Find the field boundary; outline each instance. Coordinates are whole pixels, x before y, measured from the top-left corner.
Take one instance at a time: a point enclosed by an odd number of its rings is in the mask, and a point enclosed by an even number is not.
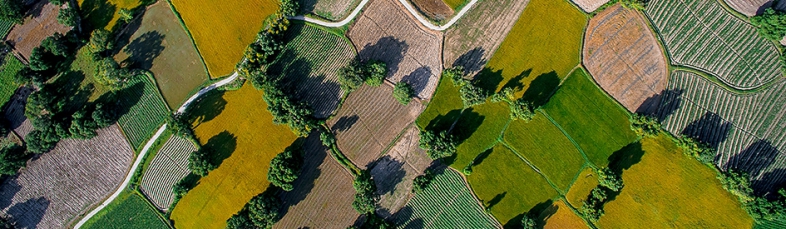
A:
[[[463,181],[464,186],[469,190],[469,192],[478,205],[485,209],[485,207],[481,200],[479,199],[471,186],[468,181],[466,177],[462,172],[458,171],[451,167],[446,165],[444,165],[446,170],[453,170],[453,172],[456,172]],[[484,213],[489,215],[497,224],[498,228],[503,228],[499,220],[490,213],[486,211]]]

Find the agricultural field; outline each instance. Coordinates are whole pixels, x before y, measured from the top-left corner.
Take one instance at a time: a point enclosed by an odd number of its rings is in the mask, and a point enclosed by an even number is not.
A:
[[[782,109],[786,106],[786,81],[781,80],[769,87],[758,91],[740,94],[729,91],[713,82],[696,74],[683,71],[673,71],[666,90],[679,91],[663,101],[669,102],[661,107],[658,114],[665,129],[676,135],[686,135],[695,137],[718,149],[716,164],[725,169],[734,168],[748,172],[754,181],[754,187],[758,191],[765,192],[786,180],[786,159],[781,152],[786,152],[786,110]]]
[[[301,12],[304,12],[308,14],[312,14],[331,21],[338,21],[343,19],[347,17],[355,7],[362,1],[358,0],[306,0],[300,2]]]
[[[588,12],[589,13],[594,11],[610,1],[611,0],[570,0],[573,2],[581,8],[584,12]]]
[[[504,225],[518,225],[522,214],[527,212],[540,203],[549,202],[558,194],[542,176],[517,155],[502,145],[497,145],[482,157],[475,161],[471,175],[467,176],[467,180],[484,207]]]
[[[349,30],[347,36],[354,44],[358,51],[358,57],[362,60],[380,60],[387,64],[388,72],[387,79],[395,84],[401,81],[406,82],[411,85],[419,98],[427,100],[431,98],[437,86],[442,67],[439,57],[442,49],[442,33],[426,30],[394,0],[375,0],[368,3],[363,12]]]
[[[117,126],[113,125],[107,128],[98,130],[98,135],[90,140],[77,140],[69,139],[60,141],[52,151],[41,155],[27,163],[27,167],[18,174],[5,180],[0,187],[0,197],[3,201],[0,205],[3,213],[14,219],[17,227],[24,228],[67,228],[77,216],[86,212],[110,195],[121,183],[132,162],[134,153]]]
[[[119,10],[124,9],[134,9],[138,7],[151,2],[151,0],[77,0],[79,7],[80,5],[81,16],[91,24],[92,28],[104,28],[108,30],[117,30],[120,28],[115,28],[120,18]]]
[[[501,225],[492,216],[485,212],[483,206],[480,205],[470,189],[468,189],[464,180],[459,173],[449,168],[437,168],[437,175],[427,188],[420,193],[416,194],[406,206],[393,216],[393,222],[403,228],[501,228]]]
[[[194,130],[199,143],[205,148],[212,150],[215,154],[213,159],[220,163],[219,167],[200,179],[198,185],[182,198],[172,211],[171,218],[176,228],[224,228],[226,220],[239,211],[250,199],[263,191],[268,186],[267,171],[272,158],[294,142],[296,137],[286,125],[274,125],[266,104],[262,99],[262,92],[254,89],[249,83],[236,91],[226,91],[210,92],[189,108],[189,116],[194,118]]]
[[[8,53],[4,57],[0,66],[0,82],[2,82],[0,85],[0,107],[3,107],[6,103],[10,101],[15,92],[20,86],[14,82],[14,77],[25,65],[12,54]]]
[[[462,169],[467,165],[472,162],[475,157],[485,151],[497,144],[500,136],[510,122],[509,111],[508,105],[504,103],[490,103],[479,106],[463,110],[458,118],[454,127],[451,131],[452,134],[456,135],[460,142],[455,158],[449,158],[446,163],[457,169]]]
[[[565,196],[569,204],[577,208],[579,208],[583,205],[583,201],[587,199],[590,194],[592,189],[598,186],[598,178],[594,171],[593,167],[585,167],[578,176]]]
[[[648,225],[654,228],[695,228],[699,227],[714,228],[751,228],[753,224],[752,218],[741,208],[737,198],[722,188],[714,170],[687,156],[664,134],[654,138],[646,138],[632,147],[626,147],[624,154],[633,155],[629,161],[613,167],[621,172],[625,185],[619,194],[604,206],[605,215],[600,218],[598,225],[603,228],[627,228]]]
[[[2,39],[4,40],[6,35],[7,35],[15,24],[15,23],[7,21],[4,21],[0,20],[0,39]]]
[[[201,0],[172,0],[171,2],[186,26],[196,45],[198,51],[204,60],[210,76],[216,78],[232,74],[237,63],[241,61],[245,48],[256,39],[256,33],[262,29],[264,20],[278,9],[279,2],[275,0],[250,0],[236,1],[231,4],[224,2]]]
[[[718,2],[711,0],[681,1],[654,0],[648,3],[646,12],[661,35],[673,64],[695,68],[716,76],[724,83],[734,88],[743,90],[756,88],[783,77],[779,60],[780,53],[773,43],[759,36],[753,26],[727,12]]]
[[[162,218],[154,207],[150,205],[144,197],[135,192],[125,191],[109,205],[96,215],[91,218],[82,228],[90,229],[95,228],[105,228],[110,224],[112,228],[119,229],[131,229],[136,228],[159,229],[166,229],[170,228],[166,221]]]
[[[727,5],[736,11],[748,17],[751,17],[763,13],[764,9],[772,6],[773,1],[769,0],[723,0]],[[779,10],[783,10],[786,6],[783,2],[779,2],[775,8]]]
[[[414,122],[417,117],[423,110],[423,106],[416,101],[411,101],[408,106],[403,106],[391,96],[393,88],[384,84],[378,87],[372,87],[365,85],[348,96],[334,118],[330,119],[327,123],[336,136],[339,149],[355,164],[364,169],[367,165],[381,156],[385,150],[407,126]]]
[[[602,11],[590,20],[585,37],[583,52],[583,62],[589,72],[600,87],[631,112],[644,113],[650,114],[655,112],[660,102],[658,95],[664,90],[668,79],[667,61],[665,55],[661,49],[656,38],[649,28],[643,15],[632,9],[627,9],[617,4]]]
[[[470,2],[467,0],[444,0],[444,3],[451,7],[452,9],[456,10],[460,9],[461,6],[465,5],[465,3]]]
[[[455,24],[445,32],[444,39],[443,62],[445,68],[456,66],[463,66],[467,72],[473,75],[481,70],[498,48],[514,25],[529,1],[509,0],[499,0],[495,1],[479,1]],[[456,0],[447,0],[448,5],[454,6],[464,1]]]
[[[463,104],[460,98],[459,89],[461,88],[455,86],[450,79],[445,78],[441,78],[433,98],[429,101],[427,107],[418,117],[416,121],[417,125],[422,129],[446,129],[458,118],[463,108]]]
[[[176,108],[197,88],[209,78],[201,58],[192,44],[190,36],[185,31],[177,18],[173,13],[167,3],[162,1],[147,8],[138,28],[134,31],[128,31],[126,35],[129,42],[115,58],[120,62],[127,63],[135,67],[151,71],[156,79],[158,87],[170,108]]]
[[[543,110],[569,137],[579,145],[580,149],[588,158],[590,162],[600,167],[607,166],[609,155],[636,140],[637,136],[630,129],[629,115],[624,108],[608,97],[590,78],[583,69],[579,68],[574,71],[562,84],[549,103],[544,106]]]
[[[543,114],[537,114],[533,120],[526,122],[520,120],[511,122],[504,134],[504,141],[514,150],[529,161],[561,190],[567,190],[571,185],[575,178],[586,162],[581,154],[573,143],[552,123]]]
[[[343,228],[353,225],[360,215],[352,207],[355,191],[352,185],[354,178],[350,172],[337,162],[319,140],[319,136],[316,132],[304,140],[305,162],[301,174],[294,184],[294,189],[289,192],[282,192],[280,196],[284,203],[286,213],[282,219],[274,225],[274,228]]]
[[[581,228],[589,228],[584,220],[575,213],[566,205],[564,201],[561,200],[556,202],[548,208],[542,212],[538,220],[546,221],[542,224],[544,229],[553,229],[572,228],[576,229]]]
[[[398,140],[383,157],[374,162],[371,170],[371,174],[376,183],[379,197],[378,203],[379,209],[376,213],[384,218],[388,218],[397,212],[405,206],[411,197],[413,181],[415,177],[421,174],[432,164],[432,160],[428,157],[425,151],[419,147],[419,129],[411,125],[402,135]]]
[[[192,142],[188,140],[175,135],[172,135],[164,144],[152,160],[145,171],[140,187],[140,191],[150,200],[156,208],[163,210],[167,210],[174,199],[173,186],[190,173],[188,166],[188,158],[192,152],[196,151],[197,149]]]
[[[56,33],[66,34],[72,28],[60,24],[57,20],[57,16],[59,12],[59,7],[46,1],[40,1],[40,2],[32,6],[32,10],[38,12],[37,17],[28,17],[23,24],[14,26],[8,34],[6,39],[11,45],[23,58],[27,59],[29,58],[33,48],[38,47],[44,39]]]
[[[164,123],[169,111],[155,84],[151,80],[152,76],[138,75],[133,80],[128,83],[130,85],[120,91],[117,96],[117,101],[122,109],[128,109],[119,113],[123,114],[118,120],[119,125],[130,142],[134,149],[141,149],[142,146],[155,131]]]
[[[434,21],[441,22],[446,22],[454,14],[454,10],[442,0],[413,0],[409,2],[417,9],[417,10],[428,18]]]
[[[336,110],[344,93],[340,88],[337,79],[337,74],[340,68],[349,64],[356,54],[353,46],[344,38],[313,26],[295,22],[288,30],[286,39],[290,41],[282,53],[268,68],[267,74],[282,76],[290,86],[294,88],[299,98],[309,103],[317,118],[327,118]]]

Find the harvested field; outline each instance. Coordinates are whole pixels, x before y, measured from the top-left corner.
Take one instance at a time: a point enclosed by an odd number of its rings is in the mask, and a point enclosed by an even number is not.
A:
[[[514,25],[524,9],[530,0],[488,0],[478,2],[460,19],[449,29],[445,33],[443,59],[444,67],[447,68],[454,66],[463,66],[467,72],[473,75],[481,70],[498,48]],[[446,0],[447,4],[455,7],[456,3],[461,4],[462,0]]]
[[[476,162],[471,175],[467,176],[467,180],[477,196],[488,210],[504,225],[520,225],[520,215],[529,211],[535,206],[545,202],[551,203],[551,199],[559,195],[538,172],[532,169],[529,165],[513,152],[501,145],[497,145],[488,152],[486,157]]]
[[[427,100],[431,98],[437,86],[442,69],[440,61],[440,54],[442,50],[442,33],[428,30],[424,28],[395,0],[374,0],[369,2],[362,14],[358,17],[348,32],[348,36],[358,50],[358,57],[362,60],[379,60],[385,62],[388,68],[387,79],[395,83],[403,81],[411,85],[419,98]]]
[[[578,144],[581,150],[588,157],[589,161],[599,167],[604,167],[609,163],[608,159],[611,154],[637,139],[636,134],[630,129],[629,114],[622,107],[618,105],[598,88],[582,68],[578,68],[566,79],[552,98],[550,102],[543,107],[544,114],[548,114],[569,137]]]
[[[751,17],[761,13],[763,13],[764,9],[768,8],[772,6],[773,0],[723,0],[727,5],[736,11],[745,15],[746,16]]]
[[[387,219],[404,207],[411,198],[413,180],[430,166],[432,162],[424,150],[419,148],[419,129],[411,125],[403,134],[385,156],[375,161],[371,171],[372,176],[375,180],[379,196],[378,205],[380,208],[377,214]]]
[[[446,22],[454,14],[454,10],[442,0],[411,0],[410,3],[423,14],[430,19],[439,22]]]
[[[134,9],[141,5],[144,2],[151,2],[148,0],[77,0],[80,7],[81,16],[91,24],[93,28],[104,28],[108,30],[117,30],[116,26],[120,17],[119,11],[122,9]]]
[[[232,5],[225,2],[204,0],[171,0],[172,4],[184,22],[206,64],[211,77],[216,78],[231,74],[234,70],[237,63],[241,60],[245,48],[256,39],[256,34],[261,30],[264,20],[278,9],[278,1],[272,0],[249,0],[235,1]]]
[[[282,192],[280,196],[287,208],[283,210],[285,214],[281,220],[275,224],[273,228],[343,228],[351,226],[360,215],[352,207],[355,191],[352,185],[354,178],[351,173],[335,161],[319,139],[319,134],[314,132],[304,141],[305,156],[306,160],[300,175],[294,184],[294,190],[289,192]]]
[[[584,11],[589,13],[594,11],[598,9],[600,7],[609,2],[611,0],[570,0],[577,5]]]
[[[485,212],[483,207],[479,205],[478,201],[469,189],[468,189],[464,180],[459,173],[449,168],[437,168],[436,176],[429,186],[420,193],[416,194],[409,203],[394,216],[392,221],[402,228],[498,228],[502,227],[495,219]]]
[[[568,203],[577,208],[579,208],[583,205],[583,201],[587,199],[591,192],[593,188],[597,187],[598,183],[598,178],[594,171],[593,167],[585,167],[581,172],[574,182],[571,186],[565,197],[567,199]]]
[[[140,187],[141,192],[148,197],[156,208],[163,210],[167,210],[174,199],[173,186],[190,173],[188,166],[188,158],[192,152],[198,150],[191,141],[184,139],[173,134],[164,144],[148,166],[144,173]]]
[[[391,144],[404,129],[412,123],[423,110],[423,106],[415,100],[405,107],[391,96],[393,88],[388,85],[384,84],[378,87],[372,87],[365,85],[349,95],[335,117],[328,121],[328,124],[336,135],[339,149],[355,164],[364,169],[370,163],[380,157],[385,149]]]
[[[314,14],[320,17],[333,21],[338,21],[343,19],[347,17],[350,13],[360,2],[360,0],[306,0],[300,2],[301,6],[301,12],[309,13]]]
[[[98,130],[98,135],[90,140],[74,140],[70,139],[61,141],[54,150],[28,162],[27,167],[18,175],[5,180],[0,188],[0,197],[3,201],[0,205],[2,212],[11,217],[19,228],[64,228],[70,226],[70,221],[89,210],[113,192],[122,181],[132,161],[134,153],[122,135],[116,124],[108,128]]]
[[[314,116],[318,118],[326,118],[334,113],[344,93],[340,88],[337,78],[337,74],[340,68],[348,65],[356,54],[353,46],[344,38],[321,29],[317,27],[297,22],[288,28],[287,35],[288,44],[282,53],[268,68],[268,74],[281,76],[295,90],[298,97],[309,104],[314,111]]]
[[[575,229],[582,228],[589,228],[584,220],[575,213],[566,205],[564,201],[560,200],[555,203],[548,208],[543,212],[541,214],[538,220],[543,220],[546,224],[542,224],[544,229],[556,229],[571,228]]]
[[[682,65],[702,70],[716,76],[727,85],[739,89],[749,89],[756,88],[783,77],[779,60],[780,53],[773,43],[759,36],[754,27],[746,22],[726,12],[719,2],[709,0],[681,1],[661,0],[654,0],[648,3],[646,12],[661,35],[674,65]]]
[[[16,84],[14,78],[15,76],[25,65],[12,54],[8,53],[2,60],[2,65],[0,65],[0,108],[2,108],[6,103],[10,101],[15,92],[19,87],[20,85]]]
[[[253,197],[265,190],[268,185],[267,176],[268,167],[271,159],[295,141],[296,137],[286,125],[273,125],[271,114],[267,110],[267,105],[262,98],[262,92],[254,89],[249,83],[236,91],[214,91],[207,94],[198,102],[192,105],[188,112],[193,119],[195,135],[202,146],[215,152],[214,160],[220,163],[219,167],[200,179],[198,185],[184,196],[172,211],[171,218],[177,228],[224,228],[227,219],[237,212]]]
[[[146,199],[136,192],[127,191],[119,195],[112,203],[90,219],[82,228],[90,229],[94,228],[98,229],[105,228],[109,225],[114,229],[132,229],[136,228],[157,229],[170,229],[166,221],[160,216],[158,212]]]
[[[26,19],[24,24],[14,26],[8,34],[6,38],[20,55],[26,59],[29,58],[33,48],[38,47],[44,39],[56,33],[66,34],[72,27],[67,27],[58,23],[57,18],[59,11],[58,6],[50,3],[47,1],[38,1],[40,2],[32,6],[33,7],[32,11],[38,12],[40,10],[36,17]]]
[[[654,98],[664,90],[668,79],[668,74],[666,58],[642,15],[638,11],[624,8],[619,3],[599,13],[591,19],[586,33],[583,52],[584,64],[595,80],[602,88],[630,111],[649,114],[655,112],[660,101]]]
[[[645,138],[639,143],[631,144],[635,147],[626,147],[627,152],[623,152],[630,160],[612,168],[621,171],[625,185],[619,194],[604,205],[605,215],[600,218],[597,225],[603,228],[628,228],[646,225],[657,228],[751,228],[754,222],[741,207],[737,198],[722,188],[714,170],[691,157],[683,155],[682,151],[665,134],[654,138]]]
[[[134,31],[127,31],[124,37],[128,37],[129,44],[115,58],[135,67],[151,71],[156,79],[157,85],[170,108],[176,108],[196,89],[209,78],[201,58],[192,44],[191,39],[180,24],[179,20],[173,13],[167,3],[162,1],[149,7],[142,18],[139,27]]]
[[[742,95],[733,93],[698,75],[683,71],[673,71],[666,90],[672,92],[664,99],[658,115],[662,121],[664,128],[675,135],[686,135],[695,137],[718,149],[716,164],[725,169],[734,168],[748,172],[754,181],[754,188],[761,194],[786,181],[786,155],[781,154],[786,151],[786,81],[781,80],[767,89]]]
[[[128,83],[130,85],[118,92],[117,102],[120,109],[127,109],[119,113],[123,115],[118,120],[119,126],[123,129],[124,133],[129,140],[132,146],[136,149],[141,149],[142,146],[164,122],[169,112],[169,111],[155,84],[149,76],[139,75]]]

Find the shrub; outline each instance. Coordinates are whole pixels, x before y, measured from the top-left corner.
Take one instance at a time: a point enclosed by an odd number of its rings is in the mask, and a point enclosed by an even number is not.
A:
[[[299,11],[299,5],[297,1],[291,0],[280,0],[280,7],[279,12],[283,15],[287,17],[292,17],[296,15]]]
[[[23,168],[26,164],[27,159],[27,155],[25,151],[25,148],[15,144],[9,144],[7,143],[0,146],[0,174],[5,175],[15,175],[19,169]]]
[[[459,89],[461,99],[465,108],[483,104],[488,96],[486,90],[482,88],[475,86],[471,83],[464,83],[460,90]]]
[[[0,20],[8,21],[20,24],[22,23],[25,15],[24,8],[24,1],[16,0],[0,0]]]
[[[412,192],[417,193],[419,193],[428,187],[428,186],[436,176],[432,170],[430,169],[426,169],[424,173],[416,177],[413,182],[413,187]]]
[[[298,177],[304,162],[301,149],[287,149],[283,152],[278,154],[271,160],[268,172],[268,180],[274,185],[281,188],[286,191],[290,191],[294,189],[293,183]]]
[[[447,133],[447,130],[438,133],[438,134],[433,131],[425,130],[420,132],[420,138],[419,145],[421,149],[427,150],[427,153],[431,159],[435,160],[438,159],[451,156],[455,154],[457,145],[455,138]]]
[[[341,89],[348,93],[353,91],[357,89],[362,85],[364,81],[363,76],[363,69],[359,61],[353,61],[348,65],[339,69],[338,75],[338,79]]]
[[[683,149],[683,153],[687,155],[691,156],[695,158],[699,161],[706,164],[711,164],[713,161],[716,154],[715,150],[708,145],[688,136],[682,136],[676,140],[676,145]]]
[[[179,113],[175,113],[168,116],[166,120],[167,125],[170,130],[176,135],[188,139],[192,139],[194,135],[190,124],[187,119],[185,115]]]
[[[638,136],[647,137],[654,137],[661,131],[661,126],[657,119],[653,117],[639,114],[633,114],[630,119],[631,124],[631,128]]]
[[[531,103],[522,99],[519,99],[510,104],[510,115],[511,119],[516,120],[523,120],[528,122],[534,118],[535,114],[533,107]]]
[[[411,100],[415,93],[412,87],[408,84],[404,82],[400,82],[395,85],[393,92],[393,97],[401,104],[406,106]]]
[[[464,82],[465,84],[464,74],[464,70],[462,66],[454,66],[454,67],[443,70],[442,74],[442,78],[450,79],[455,86],[461,86]]]
[[[600,169],[596,171],[598,175],[598,181],[600,186],[604,187],[616,192],[620,190],[624,185],[622,180],[620,176],[612,171],[607,167],[606,168]]]
[[[533,229],[538,228],[536,223],[535,219],[528,215],[524,215],[522,219],[521,220],[521,225],[523,229]]]

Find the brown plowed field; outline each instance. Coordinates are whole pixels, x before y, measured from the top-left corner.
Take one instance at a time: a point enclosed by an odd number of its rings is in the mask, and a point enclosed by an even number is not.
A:
[[[65,228],[69,226],[69,222],[78,219],[78,215],[85,213],[113,192],[122,181],[132,161],[134,154],[129,144],[125,139],[116,124],[110,127],[99,130],[97,136],[89,140],[77,140],[69,139],[61,141],[54,150],[29,161],[26,168],[20,171],[19,175],[5,180],[0,187],[0,208],[2,212],[10,216],[19,228]]]
[[[655,99],[647,99],[661,93],[665,88],[668,78],[668,74],[666,61],[656,39],[642,17],[638,12],[616,5],[601,12],[590,20],[585,37],[585,43],[583,51],[583,62],[595,80],[602,88],[630,111],[647,113],[653,112],[659,102]]]
[[[429,18],[433,20],[440,21],[445,21],[451,17],[454,13],[454,10],[449,7],[444,1],[440,0],[411,0],[411,3],[422,13]]]
[[[300,176],[294,183],[294,189],[289,192],[284,192],[281,197],[285,204],[285,215],[279,222],[275,224],[273,228],[346,228],[354,223],[359,215],[353,208],[351,204],[354,199],[354,189],[352,185],[353,178],[349,171],[340,165],[328,154],[327,149],[320,143],[319,134],[315,132],[306,139],[304,147],[306,160]]]
[[[14,26],[8,35],[7,38],[12,44],[15,49],[27,60],[32,52],[32,49],[39,46],[42,40],[56,33],[66,34],[71,28],[58,23],[57,18],[59,11],[58,6],[48,3],[48,1],[41,1],[33,6],[32,12],[38,12],[31,18],[26,18],[25,23],[21,25]]]
[[[339,149],[357,165],[363,169],[370,163],[376,160],[404,129],[411,124],[424,109],[423,105],[414,100],[405,107],[392,97],[392,87],[385,84],[379,87],[364,86],[349,95],[345,102],[334,118],[328,121],[328,124],[336,135]]]
[[[750,17],[754,16],[763,12],[767,8],[771,7],[773,0],[724,0],[729,6],[738,12]],[[785,5],[782,3],[778,5],[779,7]]]
[[[395,83],[403,80],[411,85],[419,97],[423,99],[429,99],[435,90],[442,70],[440,60],[442,33],[429,31],[421,27],[417,21],[408,14],[396,0],[372,0],[365,8],[364,12],[357,18],[355,23],[349,31],[348,36],[357,49],[359,58],[366,60],[374,59],[384,61],[388,66],[388,71],[387,79]]]
[[[596,10],[601,6],[610,1],[608,0],[572,0],[573,2],[586,12],[592,12]]]
[[[444,67],[448,68],[457,65],[461,65],[472,74],[476,73],[482,69],[485,64],[491,57],[505,38],[530,0],[485,0],[477,3],[445,33],[445,37],[443,58]]]

